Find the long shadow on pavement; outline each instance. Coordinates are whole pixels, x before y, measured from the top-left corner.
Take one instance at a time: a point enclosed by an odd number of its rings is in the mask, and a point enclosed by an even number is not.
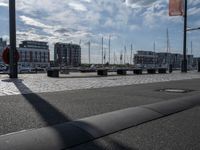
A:
[[[14,83],[14,84],[20,92],[25,99],[30,103],[35,110],[42,118],[46,123],[48,126],[60,123],[65,122],[71,121],[71,119],[69,118],[64,114],[57,109],[44,99],[38,95],[32,92],[23,82],[23,80],[19,79],[11,79],[7,80],[2,80],[5,82],[10,82]],[[23,94],[25,93],[31,93],[29,94]]]
[[[21,93],[24,98],[30,103],[35,110],[42,118],[45,122],[46,122],[47,126],[52,126],[52,129],[56,130],[56,131],[59,135],[61,140],[64,142],[66,142],[66,133],[64,133],[60,130],[57,128],[53,128],[55,127],[51,125],[54,125],[64,123],[72,121],[72,120],[63,113],[56,108],[44,99],[29,89],[23,82],[23,80],[19,79],[8,79],[6,80],[1,80],[4,82],[12,82],[18,89]],[[120,150],[120,149],[127,150],[136,150],[136,148],[133,149],[114,140],[112,138],[106,137],[106,139],[112,146],[112,148]],[[87,145],[84,149],[88,150],[89,149],[93,150],[94,148],[97,150],[101,150],[105,149],[105,145],[103,144],[96,143],[95,141],[87,141],[90,143],[86,143],[86,145],[89,144],[90,146],[88,147]],[[85,144],[83,143],[79,143],[82,144],[77,147],[71,148],[74,149],[82,149],[82,145],[83,147]],[[91,127],[92,128],[96,128],[89,124],[86,125]],[[28,93],[29,94],[24,94],[24,93]]]

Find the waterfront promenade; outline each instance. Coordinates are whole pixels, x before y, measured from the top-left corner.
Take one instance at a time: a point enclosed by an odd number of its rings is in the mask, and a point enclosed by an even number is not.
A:
[[[19,74],[19,78],[17,79],[10,79],[9,80],[8,75],[0,75],[0,85],[1,89],[0,92],[0,96],[11,95],[25,94],[32,93],[42,93],[47,92],[66,91],[70,90],[91,89],[109,87],[123,86],[128,85],[134,85],[152,83],[172,81],[182,80],[189,79],[196,79],[200,78],[200,74],[199,73],[195,71],[187,73],[181,73],[177,71],[170,74],[156,74],[148,75],[150,74],[137,75],[133,75],[133,73],[128,71],[128,75],[124,76],[119,76],[115,74],[117,73],[109,73],[109,76],[105,77],[101,77],[96,75],[96,73],[70,73],[70,75],[60,75],[60,78],[50,78],[45,74]]]
[[[0,135],[32,129],[36,129],[72,121],[83,118],[128,108],[133,108],[139,106],[161,102],[170,101],[174,99],[193,96],[199,94],[200,88],[199,84],[200,80],[200,74],[196,72],[183,73],[175,72],[172,74],[138,75],[118,76],[98,77],[91,73],[87,74],[73,73],[69,75],[63,75],[59,78],[49,78],[44,74],[23,74],[19,75],[19,79],[9,79],[7,75],[1,75],[0,80],[1,91],[0,102]],[[197,106],[190,109],[168,116],[123,130],[77,146],[69,148],[71,150],[83,150],[81,149],[98,150],[106,149],[109,150],[119,150],[123,149],[132,150],[161,150],[159,149],[170,150],[182,149],[189,150],[195,150],[200,148],[199,142],[200,136],[200,107]],[[160,91],[160,89],[186,89],[191,91],[187,93],[175,93]]]

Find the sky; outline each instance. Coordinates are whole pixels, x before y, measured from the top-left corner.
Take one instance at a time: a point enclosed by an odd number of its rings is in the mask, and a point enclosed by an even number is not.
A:
[[[54,43],[59,42],[80,44],[82,49],[82,63],[88,63],[88,42],[91,41],[91,63],[101,63],[101,45],[102,37],[104,37],[104,51],[106,54],[106,59],[108,59],[108,41],[110,35],[111,39],[111,62],[114,62],[114,53],[117,60],[115,61],[119,61],[120,53],[124,51],[124,47],[126,46],[127,52],[127,62],[131,51],[131,43],[135,54],[137,50],[142,50],[153,51],[153,46],[155,41],[155,50],[158,52],[167,52],[167,28],[169,32],[170,48],[171,53],[182,53],[183,41],[183,17],[179,16],[171,17],[168,14],[168,6],[169,0],[55,0],[16,0],[17,17],[17,44],[24,40],[28,40],[47,41],[50,47],[51,59],[53,58]],[[0,0],[0,36],[9,41],[8,0]],[[200,27],[200,0],[188,0],[188,27]],[[196,56],[200,56],[200,31],[188,32],[188,54],[191,54],[191,42],[192,40],[193,54]]]

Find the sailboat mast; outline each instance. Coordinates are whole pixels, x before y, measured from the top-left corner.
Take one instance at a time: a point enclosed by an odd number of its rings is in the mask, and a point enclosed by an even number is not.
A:
[[[169,36],[168,27],[167,30],[167,53],[169,53]]]
[[[111,36],[109,34],[109,65],[110,63],[110,56],[111,50],[110,52],[111,44]]]
[[[134,63],[133,62],[133,45],[131,43],[131,51],[130,64]]]
[[[113,60],[115,66],[115,56],[116,58],[115,54],[115,50],[114,53],[114,62]]]
[[[88,45],[88,56],[89,60],[88,58],[89,62],[89,66],[91,63],[91,59],[90,61],[91,56],[90,58],[91,54],[90,56],[90,50],[91,42],[89,40]]]
[[[166,63],[169,65],[171,62],[171,60],[169,56],[170,54],[169,55],[170,51],[170,47],[169,34],[168,27],[167,30],[167,58]]]
[[[153,46],[154,54],[154,59],[153,57],[154,63],[155,68],[156,66],[156,44],[154,40]]]
[[[104,57],[103,59],[104,55],[104,51],[103,46],[104,42],[103,44],[104,40],[102,36],[102,65],[103,67],[103,63]]]
[[[126,64],[126,45],[124,48],[124,64]]]

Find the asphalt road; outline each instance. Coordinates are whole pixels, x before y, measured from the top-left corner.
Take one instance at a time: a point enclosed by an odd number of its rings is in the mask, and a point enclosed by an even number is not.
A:
[[[94,89],[86,90],[79,90],[59,92],[49,93],[36,94],[32,94],[9,96],[4,96],[0,97],[0,135],[4,134],[28,129],[37,128],[48,126],[65,122],[73,120],[103,113],[135,106],[158,102],[173,99],[179,97],[190,96],[199,93],[200,88],[198,82],[199,84],[200,79],[194,79],[192,80],[176,81],[170,82],[147,84],[127,86],[114,87],[110,88]],[[173,93],[159,92],[156,90],[164,88],[183,88],[190,89],[195,91],[188,93]]]
[[[67,150],[199,150],[200,148],[200,107],[195,107],[195,108],[185,111],[163,118],[156,120],[122,131],[116,133],[99,139],[93,141],[82,145],[77,146]]]

